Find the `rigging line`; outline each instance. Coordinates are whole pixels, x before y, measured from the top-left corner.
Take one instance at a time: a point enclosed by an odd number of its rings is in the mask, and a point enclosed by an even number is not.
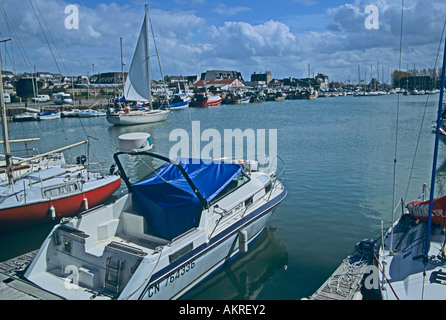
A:
[[[29,2],[33,10],[40,27],[42,31],[42,33],[49,48],[54,61],[58,70],[61,75],[62,73],[55,57],[52,49],[49,42],[45,32],[43,28],[40,20],[35,9],[33,3],[32,5],[32,0],[29,0]]]
[[[18,47],[20,52],[24,59],[25,63],[31,72],[32,72],[32,65],[29,60],[21,43],[20,39],[15,32],[15,29],[13,28],[12,27],[4,7],[4,3],[2,1],[2,6],[0,6],[0,10],[2,11],[3,15],[9,31],[13,36],[13,37],[17,42]]]
[[[8,50],[7,42],[4,42],[4,63],[2,63],[4,71],[5,69],[6,71],[7,57],[11,63],[13,71],[14,75],[15,73],[15,67],[13,57],[12,47],[11,45],[11,50]],[[11,38],[12,38],[10,34],[9,35],[8,37],[3,36],[3,35],[0,31],[0,39]],[[12,52],[11,55],[9,51],[11,51]]]
[[[169,97],[168,99],[167,89],[165,81],[163,74],[162,68],[156,42],[155,37],[154,31],[149,10],[147,10],[151,31],[155,49],[156,54],[160,71],[161,76],[163,84],[164,90],[165,90],[166,98],[168,105],[170,104]]]
[[[407,197],[408,191],[410,184],[415,164],[416,157],[418,152],[419,143],[420,143],[421,134],[423,127],[424,121],[426,114],[430,96],[430,94],[426,97],[426,101],[423,114],[421,123],[419,131],[413,159],[411,168],[405,194],[405,200]],[[434,65],[434,69],[436,69],[440,53],[446,26],[446,20],[445,20],[440,40]]]
[[[38,10],[42,20],[43,21],[49,35],[58,54],[59,58],[61,61],[64,67],[67,74],[69,74],[68,70],[60,53],[52,35],[44,18],[38,5],[36,0],[34,0],[36,6]]]

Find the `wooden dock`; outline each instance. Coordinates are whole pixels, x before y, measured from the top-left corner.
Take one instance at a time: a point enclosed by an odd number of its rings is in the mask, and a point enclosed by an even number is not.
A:
[[[363,298],[360,294],[362,279],[368,265],[363,260],[356,263],[351,263],[347,258],[342,263],[331,276],[308,300],[359,300]]]
[[[4,262],[0,263],[0,300],[61,300],[61,298],[36,286],[20,277],[20,275],[34,258],[38,250],[28,253],[22,255]]]

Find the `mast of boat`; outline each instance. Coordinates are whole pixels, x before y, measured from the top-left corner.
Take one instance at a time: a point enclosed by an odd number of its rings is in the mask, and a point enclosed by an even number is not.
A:
[[[439,140],[441,123],[442,106],[443,100],[443,96],[445,84],[446,54],[446,36],[445,38],[443,60],[442,73],[440,93],[438,110],[437,115],[435,142],[433,160],[432,173],[430,193],[429,206],[428,218],[427,225],[426,239],[424,253],[424,261],[427,265],[428,258],[428,254],[430,247],[430,237],[432,220],[432,216],[434,195],[435,181],[437,161]]]
[[[121,69],[122,83],[123,97],[125,93],[125,89],[124,72],[124,64],[123,57],[122,40],[123,40],[121,36],[120,39],[120,43],[121,59]]]
[[[148,89],[149,101],[150,109],[152,109],[152,103],[151,88],[150,69],[150,62],[149,43],[149,37],[148,22],[149,24],[148,15],[148,6],[149,5],[145,4],[145,34],[146,38],[145,41],[145,45],[147,64],[148,85]]]
[[[4,145],[5,158],[6,168],[6,176],[8,177],[8,181],[11,185],[13,181],[12,172],[12,157],[10,145],[8,129],[7,120],[6,107],[4,99],[4,90],[2,76],[2,66],[1,51],[0,54],[0,92],[1,110],[3,139],[4,141],[3,145]],[[0,43],[8,41],[12,39],[8,39],[0,40]]]

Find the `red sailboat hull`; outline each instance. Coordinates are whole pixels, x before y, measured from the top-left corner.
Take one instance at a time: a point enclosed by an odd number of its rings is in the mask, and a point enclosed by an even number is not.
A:
[[[44,222],[52,221],[51,207],[53,206],[55,210],[55,219],[72,216],[85,210],[91,208],[100,204],[113,194],[121,185],[121,179],[117,179],[111,183],[91,190],[55,200],[49,200],[26,205],[3,209],[0,210],[0,231],[8,231],[31,226]],[[86,208],[86,204],[89,206]]]

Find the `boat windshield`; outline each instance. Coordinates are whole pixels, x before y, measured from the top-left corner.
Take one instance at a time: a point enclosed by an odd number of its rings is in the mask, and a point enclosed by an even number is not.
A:
[[[250,178],[244,170],[241,170],[229,183],[226,187],[224,187],[212,201],[211,203],[213,203],[218,202],[218,201],[239,188],[250,180]]]

